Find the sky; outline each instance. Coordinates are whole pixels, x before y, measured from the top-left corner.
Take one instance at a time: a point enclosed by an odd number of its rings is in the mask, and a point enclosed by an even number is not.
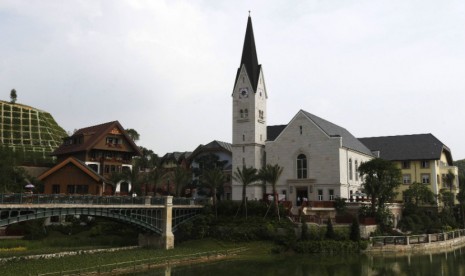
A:
[[[263,68],[268,96],[267,113],[268,125],[287,124],[301,108],[345,128],[357,137],[365,137],[431,133],[451,149],[454,160],[465,159],[465,0],[440,1],[426,0],[289,1],[149,0],[96,0],[42,1],[0,0],[0,99],[8,101],[11,89],[17,89],[18,102],[48,111],[66,131],[117,120],[125,127],[137,130],[141,137],[138,145],[151,149],[159,155],[175,151],[192,151],[199,145],[216,140],[232,142],[232,92],[236,71],[239,66],[249,9],[252,19],[259,62]]]

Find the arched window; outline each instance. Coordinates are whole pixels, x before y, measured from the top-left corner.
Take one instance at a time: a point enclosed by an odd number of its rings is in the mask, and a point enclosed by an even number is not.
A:
[[[358,160],[355,160],[355,180],[358,181],[358,174],[359,176],[358,169]]]
[[[248,116],[248,109],[245,109],[244,112],[244,117],[247,118]]]
[[[349,159],[349,180],[352,180],[353,178],[352,162],[352,159]]]
[[[299,154],[297,158],[297,177],[298,179],[302,179],[307,178],[307,159],[305,155],[303,154]]]
[[[241,108],[240,113],[240,118],[244,118],[244,112]]]

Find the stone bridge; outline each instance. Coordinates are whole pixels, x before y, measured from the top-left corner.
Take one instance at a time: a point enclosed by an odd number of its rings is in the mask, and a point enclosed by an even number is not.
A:
[[[174,237],[173,232],[177,230],[178,226],[188,221],[200,213],[204,206],[200,202],[192,199],[167,197],[149,197],[97,196],[65,195],[25,194],[0,194],[0,226],[5,226],[23,221],[67,215],[84,215],[105,217],[135,226],[145,233],[139,236],[139,245],[157,245],[169,250],[174,247]]]

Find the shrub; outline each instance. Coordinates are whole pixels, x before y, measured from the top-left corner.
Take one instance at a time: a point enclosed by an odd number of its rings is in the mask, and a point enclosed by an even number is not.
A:
[[[330,217],[327,222],[327,225],[325,237],[327,239],[335,239],[335,235],[336,237],[332,223]]]
[[[366,243],[362,242],[361,243],[350,241],[341,241],[326,240],[322,241],[301,241],[297,242],[293,248],[295,252],[303,254],[314,253],[328,253],[332,254],[345,253],[360,252],[364,248],[366,248]]]
[[[350,234],[350,240],[356,242],[360,241],[361,238],[360,233],[360,227],[359,222],[357,218],[354,218],[352,224],[351,223]]]

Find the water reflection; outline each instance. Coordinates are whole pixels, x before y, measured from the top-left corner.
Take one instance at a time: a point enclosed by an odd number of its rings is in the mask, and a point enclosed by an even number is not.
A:
[[[448,252],[423,254],[409,254],[397,255],[393,254],[375,255],[361,255],[355,254],[330,256],[326,255],[302,255],[261,257],[251,260],[232,260],[176,267],[172,267],[141,273],[135,275],[159,275],[172,276],[181,275],[185,276],[196,275],[219,275],[223,276],[234,275],[234,276],[247,274],[252,275],[275,275],[298,276],[311,275],[332,276],[367,275],[371,276],[382,275],[404,276],[445,275],[465,275],[465,249],[456,249]]]

